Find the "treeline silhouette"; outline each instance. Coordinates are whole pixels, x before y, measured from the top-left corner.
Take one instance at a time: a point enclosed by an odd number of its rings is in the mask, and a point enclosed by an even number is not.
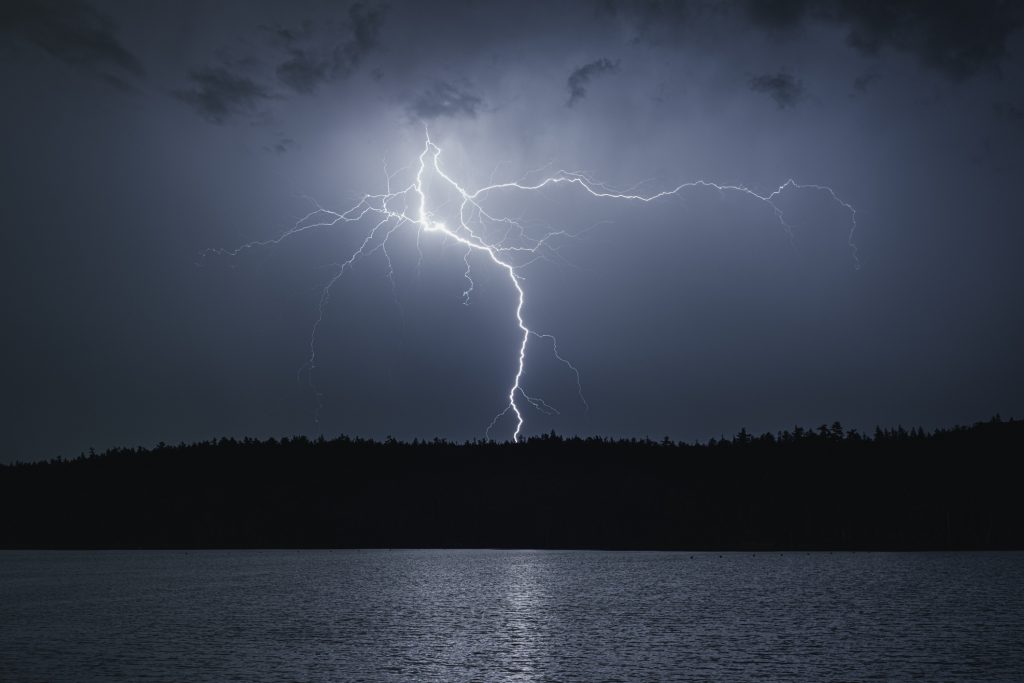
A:
[[[1024,549],[1024,511],[1017,472],[1024,449],[1024,422],[996,417],[985,423],[936,431],[881,429],[866,435],[834,425],[754,435],[743,430],[733,437],[692,444],[650,439],[564,438],[554,434],[532,437],[521,443],[372,440],[353,438],[228,439],[153,448],[120,448],[73,458],[0,466],[0,548],[441,547],[659,549],[853,549],[857,550]]]

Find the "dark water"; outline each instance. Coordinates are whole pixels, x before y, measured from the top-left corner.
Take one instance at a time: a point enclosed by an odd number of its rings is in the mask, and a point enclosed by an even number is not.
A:
[[[0,681],[460,681],[835,680],[1024,681],[1024,554],[712,554],[492,551],[138,551],[134,552],[0,552]]]

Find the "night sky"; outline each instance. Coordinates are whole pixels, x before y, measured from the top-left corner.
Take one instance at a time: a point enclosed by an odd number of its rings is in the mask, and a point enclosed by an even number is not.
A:
[[[231,256],[213,251],[279,236],[315,205],[343,212],[366,194],[411,181],[427,126],[447,172],[467,188],[573,170],[615,188],[650,194],[700,179],[769,193],[787,180],[830,187],[856,210],[855,253],[849,244],[850,214],[822,191],[788,189],[775,202],[793,229],[783,229],[771,207],[742,193],[696,188],[648,204],[593,198],[576,186],[499,193],[487,207],[539,233],[566,230],[558,250],[519,269],[529,327],[558,337],[558,350],[579,369],[588,411],[578,398],[575,379],[542,338],[530,341],[523,387],[560,411],[548,416],[524,404],[524,432],[696,439],[833,422],[870,431],[876,424],[933,427],[1024,413],[1024,230],[1024,8],[1017,2],[729,2],[80,2],[6,1],[0,9],[2,309],[2,461],[76,455],[84,449],[236,436],[333,435],[477,438],[504,408],[516,363],[515,295],[507,276],[479,255],[472,257],[474,291],[465,305],[464,247],[408,224],[388,242],[393,277],[381,249],[360,260],[332,288],[317,335],[315,373],[305,368],[322,289],[373,228],[370,219],[303,233]],[[455,206],[440,188],[431,201],[440,219]],[[501,420],[491,436],[508,439],[513,425]]]

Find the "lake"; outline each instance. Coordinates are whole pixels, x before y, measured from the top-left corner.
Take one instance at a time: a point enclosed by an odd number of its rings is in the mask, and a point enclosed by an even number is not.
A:
[[[543,551],[8,551],[0,552],[0,682],[176,681],[521,681],[779,680],[838,681],[865,680],[1024,681],[1024,553],[694,553]]]

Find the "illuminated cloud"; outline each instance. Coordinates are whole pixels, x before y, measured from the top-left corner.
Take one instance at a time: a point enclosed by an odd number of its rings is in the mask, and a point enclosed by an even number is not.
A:
[[[465,89],[444,81],[437,81],[427,88],[419,92],[408,106],[408,111],[413,118],[421,120],[430,120],[442,117],[475,117],[483,102],[482,98]]]

